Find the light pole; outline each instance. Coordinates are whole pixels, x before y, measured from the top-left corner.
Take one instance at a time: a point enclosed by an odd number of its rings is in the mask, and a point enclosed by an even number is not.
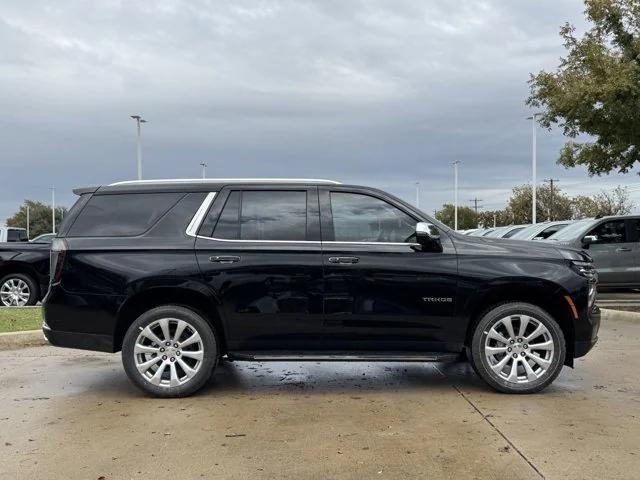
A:
[[[26,224],[27,236],[27,240],[31,239],[30,238],[30,207],[27,203],[26,210]]]
[[[534,113],[531,117],[527,117],[527,119],[532,120],[532,225],[537,223],[536,215],[537,201],[536,203],[537,169],[537,149],[536,126],[536,119],[541,113]]]
[[[201,162],[200,164],[202,167],[202,178],[205,179],[206,177],[206,172],[207,164],[205,162]]]
[[[55,186],[51,187],[52,197],[52,233],[56,234],[56,226],[55,207]]]
[[[132,119],[136,120],[137,126],[137,168],[138,180],[142,180],[142,162],[141,139],[141,123],[146,123],[148,122],[139,115],[131,115]]]
[[[460,161],[453,161],[454,169],[454,230],[458,231],[458,166],[460,163]]]
[[[415,205],[416,203],[416,208],[419,208],[419,204],[420,188],[420,184],[419,182],[415,182],[416,188],[416,200]]]

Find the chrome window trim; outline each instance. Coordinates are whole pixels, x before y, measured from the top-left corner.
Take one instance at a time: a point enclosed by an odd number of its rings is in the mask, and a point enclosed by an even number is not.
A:
[[[186,234],[194,238],[198,236],[197,233],[212,203],[215,198],[217,192],[209,192],[194,215],[186,230]]]

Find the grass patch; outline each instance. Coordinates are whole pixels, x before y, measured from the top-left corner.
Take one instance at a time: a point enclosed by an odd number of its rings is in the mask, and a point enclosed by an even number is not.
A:
[[[7,332],[12,332],[30,330],[37,330],[42,328],[42,315],[41,308],[0,307],[0,333]]]

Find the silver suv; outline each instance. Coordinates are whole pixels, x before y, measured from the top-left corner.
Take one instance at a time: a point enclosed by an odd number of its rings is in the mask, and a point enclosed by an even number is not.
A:
[[[568,246],[585,249],[593,259],[599,276],[599,286],[604,287],[640,287],[640,240],[639,236],[640,222],[640,216],[611,216],[594,219],[584,219],[569,225],[547,239]]]

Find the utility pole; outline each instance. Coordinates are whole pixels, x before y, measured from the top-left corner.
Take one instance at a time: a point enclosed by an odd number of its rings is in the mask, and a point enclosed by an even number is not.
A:
[[[460,161],[453,161],[454,169],[454,230],[458,231],[458,166],[460,163]]]
[[[56,234],[56,225],[55,206],[55,186],[51,187],[52,197],[52,233]]]
[[[137,124],[137,168],[138,180],[142,180],[142,161],[141,138],[141,123],[146,123],[148,122],[139,115],[131,115],[130,117],[135,120],[136,120]]]
[[[483,201],[482,199],[478,199],[476,196],[474,199],[468,201],[474,203],[475,216],[476,220],[476,224],[479,225],[478,209],[483,207],[478,203]]]
[[[530,117],[526,118],[532,120],[532,225],[537,223],[536,213],[537,203],[536,195],[537,177],[536,179],[537,171],[537,149],[536,126],[536,119],[541,113],[535,113]]]
[[[416,203],[415,201],[416,208],[419,208],[420,187],[420,182],[415,182],[416,190]]]
[[[26,224],[27,236],[27,240],[31,239],[30,238],[30,207],[27,203],[26,210]]]
[[[559,180],[557,179],[545,179],[544,182],[549,182],[550,186],[550,198],[549,217],[549,221],[553,221],[554,217],[553,215],[554,199],[554,182],[559,182]]]
[[[200,164],[202,167],[202,178],[205,179],[206,177],[206,172],[207,164],[205,162],[201,162]]]
[[[497,227],[496,226],[496,224],[497,216],[495,212],[493,215],[493,228]]]

